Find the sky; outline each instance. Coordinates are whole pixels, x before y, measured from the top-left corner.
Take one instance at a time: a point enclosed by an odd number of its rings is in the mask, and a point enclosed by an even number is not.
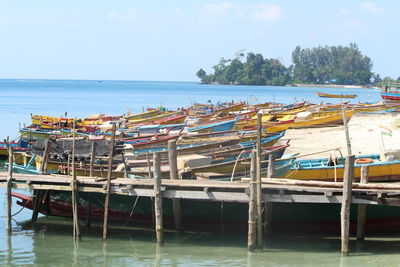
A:
[[[238,51],[261,53],[265,58],[277,58],[287,65],[291,65],[291,53],[297,45],[304,47],[314,47],[320,45],[347,45],[352,42],[357,43],[361,51],[372,59],[374,73],[395,78],[400,77],[400,55],[399,51],[400,35],[400,1],[390,0],[374,0],[370,1],[342,0],[217,1],[207,0],[78,0],[61,1],[47,0],[0,0],[0,78],[125,80],[186,81],[197,81],[196,73],[201,67],[208,72],[222,58],[233,58]]]

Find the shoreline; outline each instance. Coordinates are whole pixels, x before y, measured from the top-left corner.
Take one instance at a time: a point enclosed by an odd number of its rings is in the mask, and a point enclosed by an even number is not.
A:
[[[367,154],[381,154],[383,151],[380,125],[386,127],[392,130],[392,137],[382,136],[386,150],[393,149],[400,149],[400,118],[400,114],[392,114],[357,114],[352,117],[348,125],[352,152],[354,155]],[[315,128],[301,129],[290,129],[286,131],[285,139],[290,139],[290,146],[287,148],[286,153],[300,153],[300,159],[302,154],[311,153],[335,148],[339,147],[343,155],[347,155],[345,135],[343,126],[338,126],[334,127]],[[310,156],[303,158],[318,158],[329,157],[334,151],[330,151]],[[335,156],[340,156],[337,151]]]

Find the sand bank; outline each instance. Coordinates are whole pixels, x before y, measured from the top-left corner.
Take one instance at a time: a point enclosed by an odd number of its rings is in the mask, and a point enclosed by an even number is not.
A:
[[[382,152],[382,146],[381,125],[392,129],[392,137],[387,136],[383,136],[383,141],[386,149],[400,149],[400,128],[396,128],[396,124],[400,126],[400,114],[392,113],[386,114],[360,114],[354,115],[349,123],[349,132],[351,141],[352,153],[356,155],[363,154],[374,154]],[[290,129],[286,131],[285,139],[290,139],[290,146],[285,153],[298,153],[305,154],[339,147],[344,156],[347,154],[344,126],[338,126],[336,127],[313,128],[307,129]],[[305,158],[313,158],[328,157],[332,152],[327,152],[307,157]]]

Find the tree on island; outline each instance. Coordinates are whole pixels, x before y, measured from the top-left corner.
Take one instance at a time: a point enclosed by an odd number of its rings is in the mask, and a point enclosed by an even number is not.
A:
[[[196,74],[200,79],[202,83],[229,84],[254,85],[285,85],[293,83],[328,84],[367,85],[379,81],[380,77],[372,73],[372,60],[368,57],[363,55],[354,42],[347,46],[331,46],[308,48],[303,49],[298,45],[292,53],[292,58],[293,64],[288,67],[284,66],[278,59],[266,59],[260,54],[248,53],[245,59],[243,53],[237,53],[234,59],[226,59],[222,58],[219,63],[213,66],[214,73],[207,74],[204,69],[200,69]]]

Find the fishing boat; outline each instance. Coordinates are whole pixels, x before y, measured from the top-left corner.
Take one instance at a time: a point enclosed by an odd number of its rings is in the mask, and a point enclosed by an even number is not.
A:
[[[304,112],[297,114],[295,120],[292,122],[287,123],[278,125],[268,124],[264,126],[268,132],[275,132],[290,129],[314,128],[319,127],[327,127],[332,126],[343,125],[343,119],[342,112],[336,111],[329,111],[324,112]],[[348,122],[351,118],[354,112],[351,110],[346,110],[346,116]]]
[[[400,100],[400,83],[394,83],[390,84],[385,84],[381,91],[381,97],[383,100],[398,101]]]
[[[326,158],[298,160],[291,169],[286,178],[290,179],[301,180],[337,181],[342,181],[344,176],[344,163],[345,159],[342,157],[334,159]],[[365,165],[369,166],[369,172],[368,181],[387,181],[400,180],[400,159],[389,160],[387,161],[382,161],[379,154],[372,154],[370,155],[362,155],[356,156],[354,171],[354,176],[356,181],[359,181],[361,176],[361,167]]]
[[[272,211],[272,229],[283,229],[287,232],[301,229],[302,233],[306,231],[321,231],[335,233],[340,232],[340,215],[341,204],[337,204],[281,203],[275,202]],[[181,202],[181,214],[182,222],[185,227],[194,226],[221,227],[221,223],[227,227],[242,227],[246,228],[248,224],[248,203],[228,202],[221,203],[189,199]],[[137,224],[152,224],[153,204],[150,198],[110,194],[108,218],[110,221]],[[400,206],[369,205],[366,215],[366,228],[367,232],[397,231],[400,220]],[[92,220],[102,221],[104,213],[104,194],[98,193],[78,192],[78,215],[81,220],[86,220],[89,213]],[[46,215],[72,218],[71,192],[50,190],[48,194],[50,200],[49,205],[40,205],[40,213]],[[173,227],[174,221],[172,199],[163,198],[163,220],[166,227]],[[18,199],[17,204],[28,209],[33,209],[33,200],[31,196],[13,191],[12,196]],[[350,216],[351,222],[351,231],[355,230],[355,226],[357,218],[357,212],[351,212]],[[352,205],[351,210],[357,210],[357,205]],[[91,203],[90,213],[88,203]]]
[[[326,98],[355,98],[358,96],[354,94],[347,94],[349,95],[343,94],[338,95],[336,94],[331,94],[319,92],[317,92],[317,94],[319,97]]]

